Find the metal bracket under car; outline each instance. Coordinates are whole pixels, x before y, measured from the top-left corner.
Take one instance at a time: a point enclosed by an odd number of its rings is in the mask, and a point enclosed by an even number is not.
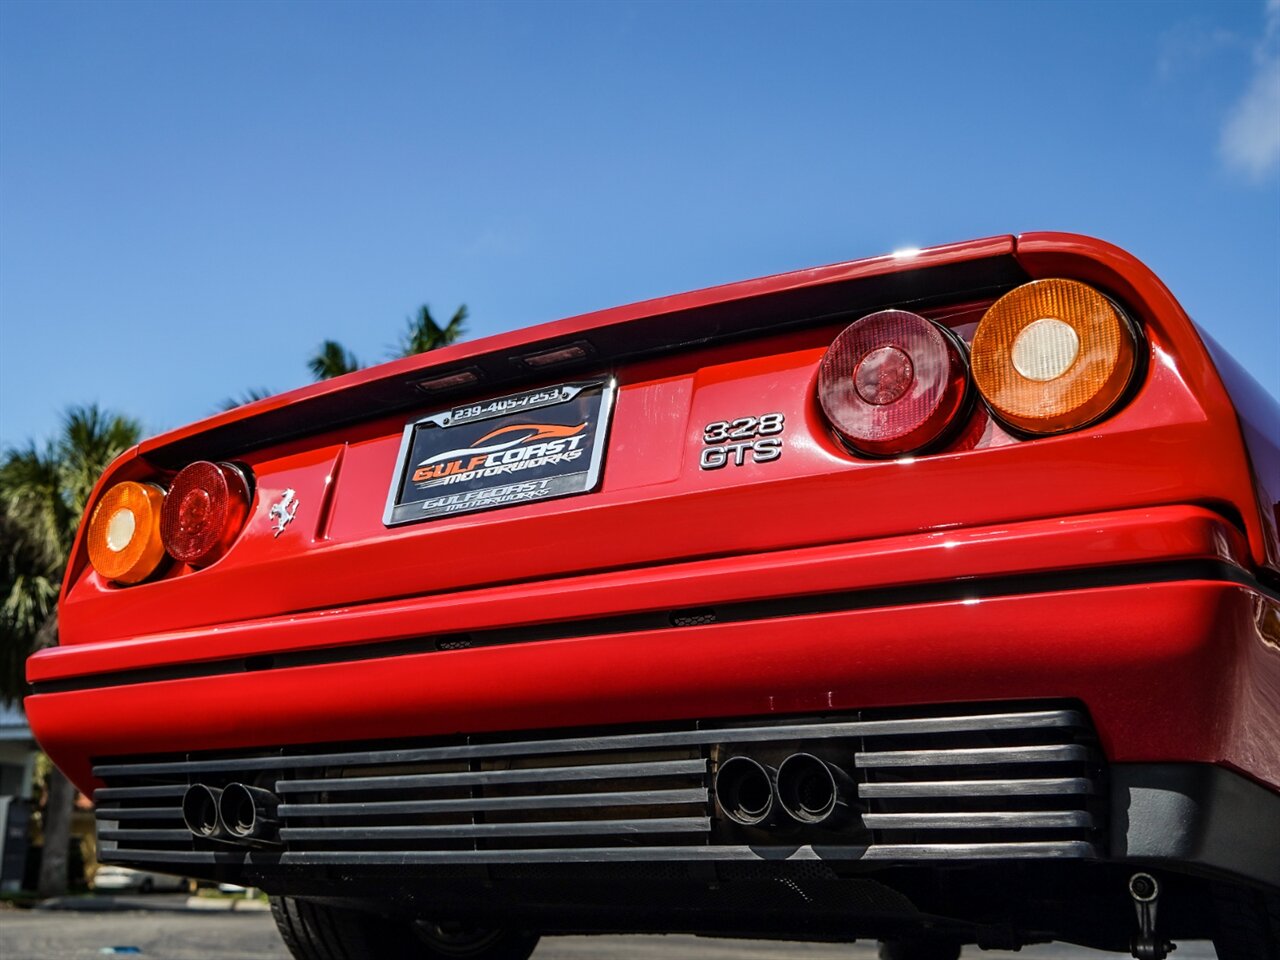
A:
[[[1131,955],[1138,960],[1164,960],[1170,952],[1176,949],[1176,945],[1158,936],[1155,929],[1159,889],[1159,885],[1155,878],[1149,874],[1139,872],[1131,876],[1128,887],[1137,915],[1139,930],[1131,942]]]

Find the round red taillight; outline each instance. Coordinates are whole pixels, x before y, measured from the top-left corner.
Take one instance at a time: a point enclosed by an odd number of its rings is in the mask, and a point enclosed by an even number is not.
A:
[[[825,355],[819,368],[818,393],[822,409],[838,436],[854,451],[873,456],[893,456],[916,452],[931,445],[944,436],[966,406],[969,394],[967,369],[961,343],[949,330],[917,314],[898,310],[885,310],[865,316],[841,332]]]
[[[240,470],[230,465],[201,461],[188,465],[176,475],[165,498],[161,512],[160,532],[165,548],[175,559],[193,566],[205,566],[222,557],[244,525],[248,513],[249,493],[247,482]]]

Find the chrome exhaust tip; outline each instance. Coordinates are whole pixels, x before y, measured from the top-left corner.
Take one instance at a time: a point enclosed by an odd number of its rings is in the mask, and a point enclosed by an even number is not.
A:
[[[188,830],[195,836],[200,838],[225,840],[229,838],[219,815],[219,807],[222,790],[201,784],[193,784],[184,793],[181,807],[183,821]]]
[[[240,783],[232,783],[222,790],[218,805],[219,818],[232,840],[250,844],[278,844],[277,796],[269,790]]]
[[[747,756],[733,756],[721,763],[715,778],[715,789],[718,803],[725,816],[733,822],[743,826],[758,826],[768,821],[773,812],[774,798],[773,771]]]
[[[778,769],[776,782],[779,804],[792,819],[804,825],[813,826],[836,827],[847,821],[850,815],[849,800],[856,795],[856,786],[853,780],[840,768],[808,753],[796,753],[786,758]]]

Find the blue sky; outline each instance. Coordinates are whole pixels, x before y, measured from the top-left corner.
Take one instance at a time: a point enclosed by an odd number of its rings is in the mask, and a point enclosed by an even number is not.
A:
[[[1041,228],[1092,233],[1128,248],[1159,272],[1193,316],[1280,396],[1280,1],[1196,3],[375,3],[0,3],[0,445],[48,436],[67,404],[95,401],[141,418],[153,432],[205,416],[246,387],[290,388],[308,381],[305,359],[326,336],[342,340],[366,362],[385,358],[407,316],[424,301],[440,316],[467,302],[473,337],[680,290],[914,246]]]

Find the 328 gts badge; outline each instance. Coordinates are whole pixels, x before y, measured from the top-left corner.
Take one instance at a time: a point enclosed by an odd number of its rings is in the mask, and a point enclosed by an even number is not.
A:
[[[700,470],[720,469],[729,465],[740,466],[749,463],[765,463],[781,458],[785,420],[783,413],[768,413],[757,417],[744,417],[733,420],[708,423],[703,430],[704,447],[700,453]]]

